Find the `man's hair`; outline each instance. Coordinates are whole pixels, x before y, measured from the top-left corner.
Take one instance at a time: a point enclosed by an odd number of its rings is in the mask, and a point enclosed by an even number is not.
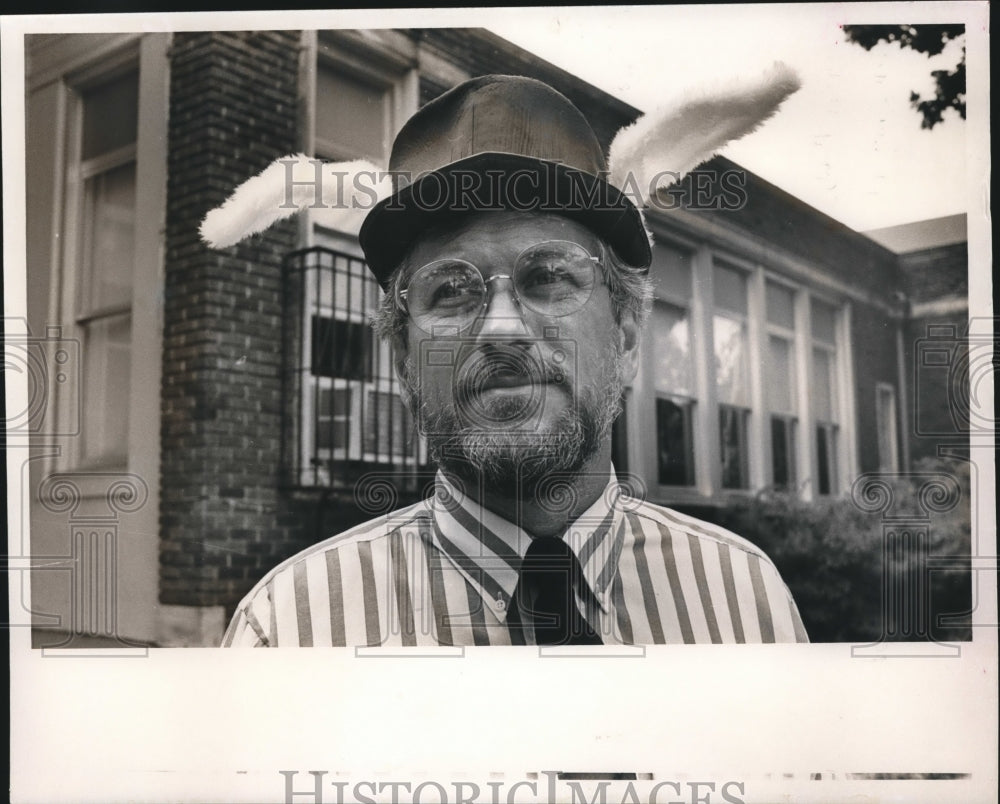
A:
[[[601,241],[604,258],[601,262],[604,279],[609,289],[612,307],[616,323],[621,325],[627,315],[632,317],[640,330],[649,315],[653,293],[653,283],[647,272],[622,261],[611,247]],[[406,348],[407,315],[395,301],[400,283],[407,272],[407,257],[391,276],[388,287],[371,322],[378,336],[386,340],[400,353]]]

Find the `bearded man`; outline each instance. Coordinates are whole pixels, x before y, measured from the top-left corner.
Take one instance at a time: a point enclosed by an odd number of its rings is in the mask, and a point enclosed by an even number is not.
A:
[[[359,234],[369,267],[386,291],[375,327],[392,345],[405,398],[438,468],[434,495],[317,544],[273,569],[242,601],[223,640],[226,646],[590,645],[802,641],[807,638],[794,603],[772,562],[756,546],[721,528],[624,494],[611,462],[611,427],[620,410],[623,390],[636,375],[642,328],[651,302],[649,239],[635,203],[608,181],[604,153],[586,120],[564,96],[545,84],[522,77],[486,76],[467,81],[423,107],[398,133],[389,167],[395,182],[392,194],[369,212]]]

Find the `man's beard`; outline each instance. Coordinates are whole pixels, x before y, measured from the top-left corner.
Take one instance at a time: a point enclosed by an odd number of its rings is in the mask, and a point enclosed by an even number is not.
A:
[[[620,413],[623,390],[622,373],[622,352],[613,344],[604,358],[604,370],[592,385],[579,389],[572,400],[551,424],[532,427],[516,425],[526,406],[522,399],[501,397],[485,403],[478,399],[477,418],[492,420],[492,424],[463,421],[455,404],[441,406],[435,410],[418,399],[416,415],[427,438],[428,450],[433,461],[447,473],[465,483],[470,483],[505,497],[522,496],[546,476],[557,475],[564,480],[581,472],[607,441],[614,421]],[[569,389],[549,386],[545,393],[559,394],[568,393]]]

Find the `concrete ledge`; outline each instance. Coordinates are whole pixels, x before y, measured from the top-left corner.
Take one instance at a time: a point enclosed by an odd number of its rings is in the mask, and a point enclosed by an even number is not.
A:
[[[157,610],[158,630],[157,645],[161,647],[219,647],[227,624],[223,606],[204,607],[172,605],[160,605]]]

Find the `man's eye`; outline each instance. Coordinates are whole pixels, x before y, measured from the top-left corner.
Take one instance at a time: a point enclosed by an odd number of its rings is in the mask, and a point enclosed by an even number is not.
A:
[[[438,284],[434,289],[431,295],[431,304],[447,304],[467,299],[470,295],[470,288],[467,282],[457,279],[452,279]]]
[[[533,266],[525,272],[523,283],[525,287],[540,287],[564,284],[570,281],[570,275],[563,265],[553,263],[547,263]]]

